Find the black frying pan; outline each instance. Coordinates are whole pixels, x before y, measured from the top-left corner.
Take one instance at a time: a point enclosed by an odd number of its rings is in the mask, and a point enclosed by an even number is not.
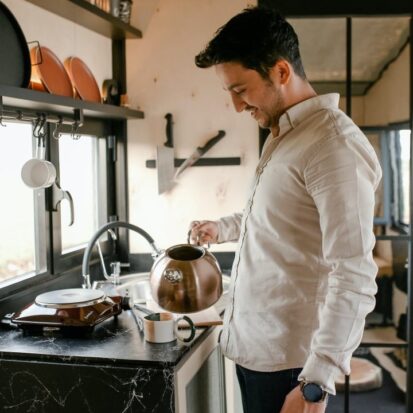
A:
[[[16,19],[9,9],[0,1],[0,84],[25,88],[29,85],[31,74],[31,64],[28,46],[24,35]]]

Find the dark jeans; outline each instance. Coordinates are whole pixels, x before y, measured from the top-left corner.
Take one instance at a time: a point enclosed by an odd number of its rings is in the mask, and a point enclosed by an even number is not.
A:
[[[279,413],[283,405],[286,395],[295,387],[299,384],[297,379],[302,369],[298,368],[285,370],[274,372],[260,372],[249,370],[236,364],[236,371],[241,391],[243,407],[244,413]]]

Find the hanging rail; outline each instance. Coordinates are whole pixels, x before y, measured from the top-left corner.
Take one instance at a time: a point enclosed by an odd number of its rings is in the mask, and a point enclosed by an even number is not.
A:
[[[60,137],[60,128],[64,125],[69,125],[72,129],[71,134],[73,137],[77,136],[78,130],[83,124],[84,118],[82,109],[74,109],[74,113],[73,117],[69,117],[60,115],[54,115],[41,112],[21,111],[23,110],[4,108],[2,95],[0,98],[0,126],[6,126],[2,121],[13,120],[37,122],[42,121],[44,124],[49,123],[56,125],[52,136],[57,139]]]

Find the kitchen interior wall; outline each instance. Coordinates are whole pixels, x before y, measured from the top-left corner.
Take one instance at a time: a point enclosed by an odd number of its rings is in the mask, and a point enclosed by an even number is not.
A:
[[[155,9],[145,7],[142,22],[145,28],[141,39],[127,41],[127,74],[128,94],[131,105],[145,111],[145,119],[128,121],[129,218],[131,223],[142,227],[151,234],[159,246],[164,248],[174,244],[185,242],[190,221],[196,219],[215,219],[243,209],[248,186],[258,159],[258,126],[246,113],[238,114],[233,108],[229,94],[223,90],[213,69],[198,69],[194,63],[194,56],[203,48],[213,35],[216,29],[251,3],[245,0],[210,0],[201,2],[190,0],[159,0]],[[170,192],[158,195],[157,170],[145,168],[145,160],[156,158],[156,148],[165,142],[165,115],[169,111],[174,117],[174,133],[175,157],[187,158],[196,147],[202,145],[220,130],[225,130],[226,136],[205,155],[211,157],[241,157],[241,166],[194,167],[187,169]],[[150,252],[149,246],[140,238],[131,236],[131,252]],[[226,244],[212,247],[214,251],[231,251],[235,246]],[[136,22],[140,4],[138,0],[132,17]]]
[[[370,125],[386,125],[391,123],[407,121],[410,116],[409,111],[410,105],[409,101],[410,89],[410,67],[409,63],[410,55],[410,49],[408,44],[403,50],[399,57],[385,70],[381,78],[369,91],[364,100],[365,124]]]
[[[40,45],[47,47],[54,52],[62,63],[67,57],[76,56],[83,60],[90,69],[95,77],[99,86],[101,86],[104,79],[110,79],[112,76],[112,62],[111,58],[112,50],[112,46],[111,39],[105,37],[70,21],[47,11],[35,5],[24,0],[2,0],[5,5],[9,8],[14,15],[23,31],[27,42],[36,40],[40,42]],[[28,45],[32,47],[35,45]]]

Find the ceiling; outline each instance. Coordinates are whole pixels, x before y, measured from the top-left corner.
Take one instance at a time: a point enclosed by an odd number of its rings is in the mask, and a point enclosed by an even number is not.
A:
[[[335,90],[345,95],[346,69],[346,18],[292,18],[288,20],[296,30],[300,43],[301,54],[305,70],[308,78],[319,93]],[[385,69],[400,53],[408,42],[409,32],[409,17],[358,17],[352,19],[352,95],[364,95],[371,85],[378,80]]]

